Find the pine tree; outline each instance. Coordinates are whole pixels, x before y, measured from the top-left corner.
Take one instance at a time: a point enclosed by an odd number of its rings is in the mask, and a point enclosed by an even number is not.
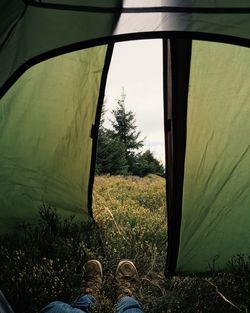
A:
[[[108,129],[104,127],[104,122],[105,108],[103,105],[98,138],[96,164],[96,174],[126,175],[130,174],[131,175],[144,176],[150,173],[162,176],[164,175],[164,166],[155,158],[150,150],[148,150],[143,153],[138,152],[139,148],[143,147],[143,140],[139,140],[140,133],[137,129],[135,118],[135,114],[131,111],[126,111],[125,106],[125,94],[122,92],[121,99],[117,99],[117,108],[112,111],[113,117],[113,121],[111,119],[112,129]]]
[[[124,146],[121,143],[114,135],[112,131],[107,129],[102,129],[99,133],[98,145],[96,163],[96,173],[100,175],[100,174],[123,175],[128,175],[128,167],[124,152],[125,150]]]
[[[136,120],[135,119],[135,114],[131,111],[126,111],[125,106],[125,101],[126,95],[123,92],[120,99],[117,100],[117,108],[112,111],[113,117],[115,119],[111,120],[114,133],[114,135],[120,142],[125,148],[125,156],[127,161],[129,172],[133,173],[133,168],[135,160],[136,151],[143,146],[143,140],[139,140],[140,132],[141,131],[137,131],[137,127],[135,124]]]
[[[149,174],[155,174],[160,176],[164,176],[164,168],[162,164],[154,157],[152,152],[150,150],[146,150],[143,154],[138,155],[135,171],[137,176],[145,176]]]
[[[113,131],[104,127],[105,106],[103,106],[100,124],[98,136],[97,148],[96,163],[96,174],[99,175],[103,174],[120,175],[128,175],[128,168],[127,161],[125,155],[125,147],[115,135]]]

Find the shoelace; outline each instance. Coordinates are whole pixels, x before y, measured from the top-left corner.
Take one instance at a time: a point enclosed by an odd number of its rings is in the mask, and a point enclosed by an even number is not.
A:
[[[98,293],[100,286],[100,282],[99,280],[92,277],[89,277],[86,281],[84,288],[84,293]]]
[[[118,288],[118,296],[121,297],[125,295],[132,296],[134,294],[135,290],[135,289],[130,282],[126,281],[127,282],[121,282]]]

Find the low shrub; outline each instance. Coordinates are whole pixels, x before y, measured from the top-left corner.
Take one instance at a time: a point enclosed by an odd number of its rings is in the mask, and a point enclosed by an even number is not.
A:
[[[17,229],[15,233],[0,238],[0,266],[1,270],[0,285],[3,292],[12,306],[15,312],[37,312],[47,303],[56,299],[71,301],[78,295],[82,287],[83,275],[83,264],[90,258],[97,257],[101,254],[100,247],[96,243],[98,239],[96,227],[92,224],[85,224],[75,221],[73,217],[65,219],[58,216],[55,209],[45,206],[40,209],[40,219],[36,227],[25,223]],[[92,243],[89,236],[90,230],[94,239]],[[94,250],[93,243],[95,244]]]

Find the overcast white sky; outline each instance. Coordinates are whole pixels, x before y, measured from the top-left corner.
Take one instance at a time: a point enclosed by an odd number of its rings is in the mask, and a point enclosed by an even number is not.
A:
[[[116,106],[116,99],[120,98],[123,88],[126,95],[125,105],[128,110],[132,110],[136,116],[136,124],[141,132],[141,138],[146,138],[144,144],[148,148],[154,153],[155,157],[165,163],[164,148],[163,114],[162,71],[162,44],[161,40],[140,40],[118,43],[115,46],[109,72],[106,90],[106,109],[110,111]],[[108,126],[108,122],[106,122],[105,126]]]

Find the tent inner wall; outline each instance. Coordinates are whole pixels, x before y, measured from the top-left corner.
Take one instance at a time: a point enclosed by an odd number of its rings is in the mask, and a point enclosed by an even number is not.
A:
[[[1,233],[9,230],[16,222],[25,221],[31,221],[36,218],[38,209],[44,203],[54,206],[65,216],[73,214],[78,216],[82,220],[88,218],[88,190],[92,147],[91,128],[95,121],[96,112],[102,73],[106,55],[107,46],[96,47],[66,54],[38,64],[27,71],[12,87],[2,99],[0,103],[0,144],[1,148],[0,161],[0,200],[1,206],[0,215]]]
[[[219,43],[193,41],[189,90],[187,126],[187,138],[183,198],[181,233],[177,271],[184,272],[205,272],[212,268],[216,270],[225,269],[229,260],[237,254],[250,255],[250,177],[249,173],[250,163],[250,125],[249,121],[250,111],[250,56],[248,48]]]

